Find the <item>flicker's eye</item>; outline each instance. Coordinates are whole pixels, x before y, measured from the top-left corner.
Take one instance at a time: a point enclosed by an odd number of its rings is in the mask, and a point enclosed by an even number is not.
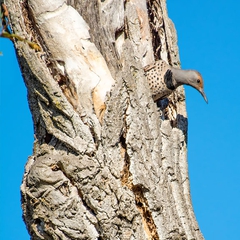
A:
[[[197,79],[197,83],[200,83],[201,82],[200,79]]]

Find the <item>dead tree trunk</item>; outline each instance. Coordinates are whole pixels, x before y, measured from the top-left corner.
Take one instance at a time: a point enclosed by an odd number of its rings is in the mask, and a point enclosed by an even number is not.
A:
[[[21,189],[23,216],[32,239],[196,239],[203,239],[193,212],[190,195],[187,162],[187,122],[184,91],[181,87],[169,99],[169,106],[163,111],[159,110],[153,101],[142,68],[155,60],[162,59],[177,67],[179,62],[176,34],[173,24],[167,15],[165,0],[91,0],[87,1],[67,0],[46,1],[42,0],[6,0],[10,15],[11,25],[14,32],[38,44],[43,51],[36,52],[23,42],[15,41],[18,59],[28,91],[28,99],[33,118],[35,135],[33,156],[28,159]]]

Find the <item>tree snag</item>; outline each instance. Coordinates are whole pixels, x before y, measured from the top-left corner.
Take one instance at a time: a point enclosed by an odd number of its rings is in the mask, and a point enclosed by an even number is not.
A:
[[[38,0],[6,0],[13,32],[39,45],[43,51],[37,52],[16,38],[14,42],[18,59],[28,92],[28,100],[33,119],[35,136],[33,155],[28,159],[21,188],[23,217],[32,239],[170,239],[203,239],[193,212],[190,195],[187,160],[187,121],[184,91],[181,87],[170,96],[168,106],[160,110],[153,100],[144,74],[143,67],[159,59],[165,60],[173,66],[179,67],[179,62],[176,33],[173,23],[168,17],[165,0],[93,0],[89,1],[61,0],[50,1]]]

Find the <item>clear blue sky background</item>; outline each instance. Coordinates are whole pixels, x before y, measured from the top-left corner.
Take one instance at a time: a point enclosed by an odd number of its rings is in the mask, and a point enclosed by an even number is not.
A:
[[[200,94],[192,88],[186,88],[187,108],[189,120],[188,157],[193,205],[200,228],[207,240],[219,240],[240,239],[238,230],[240,226],[240,170],[240,80],[238,72],[240,67],[240,16],[239,12],[240,2],[235,0],[213,0],[209,1],[195,0],[167,0],[169,14],[176,26],[178,32],[179,46],[182,68],[198,69],[202,74],[205,81],[205,91],[209,100],[208,106],[204,101]],[[20,186],[27,157],[32,154],[33,136],[33,130],[32,121],[28,106],[26,89],[21,76],[13,47],[10,41],[5,39],[0,39],[0,50],[5,55],[0,57],[0,194],[0,239],[18,240],[30,239],[21,217],[20,198]]]

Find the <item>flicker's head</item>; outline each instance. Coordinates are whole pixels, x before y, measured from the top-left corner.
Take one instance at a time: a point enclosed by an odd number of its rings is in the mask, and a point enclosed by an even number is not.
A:
[[[199,91],[203,97],[206,102],[208,103],[207,97],[206,96],[204,92],[204,84],[203,79],[200,73],[196,71],[189,71],[188,74],[187,84],[193,87]]]

